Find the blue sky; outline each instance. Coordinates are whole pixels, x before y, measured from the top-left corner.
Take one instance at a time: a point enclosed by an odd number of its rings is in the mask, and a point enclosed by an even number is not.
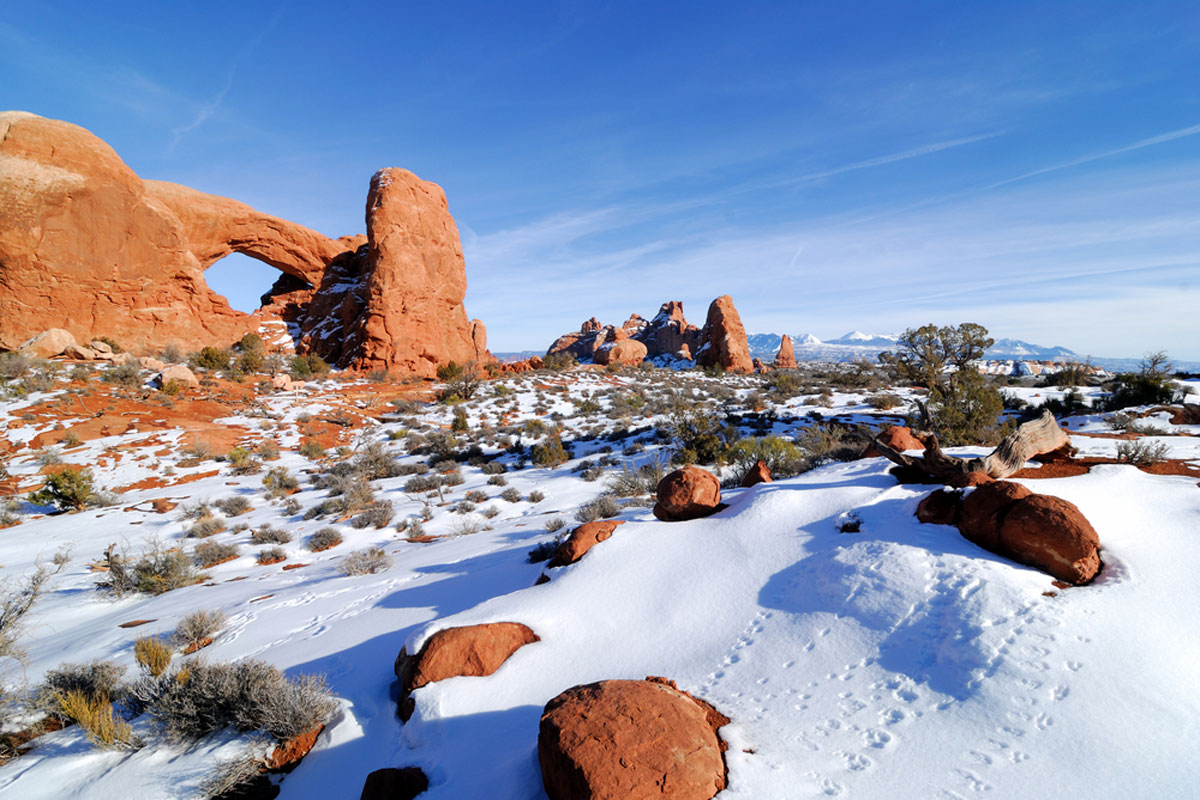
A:
[[[1134,357],[1162,348],[1178,359],[1200,360],[1200,3],[800,3],[271,3],[11,3],[0,5],[0,105],[76,122],[106,139],[139,174],[229,196],[332,235],[361,232],[368,177],[381,166],[402,166],[444,186],[467,256],[467,314],[485,320],[493,350],[540,349],[593,314],[611,323],[677,299],[699,324],[712,297],[731,293],[750,332],[809,332],[828,339],[853,329],[890,333],[928,322],[978,321],[994,333],[1098,355]],[[271,284],[272,269],[232,256],[210,270],[210,283],[243,309]]]

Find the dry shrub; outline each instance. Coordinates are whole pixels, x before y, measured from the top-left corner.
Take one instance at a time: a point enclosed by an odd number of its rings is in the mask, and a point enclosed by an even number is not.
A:
[[[282,741],[311,730],[329,720],[337,706],[322,677],[304,675],[289,681],[277,667],[260,661],[248,660],[234,663],[196,663],[168,679],[161,694],[152,701],[148,709],[156,725],[169,740],[178,742],[198,739],[228,726],[242,732],[261,730]]]
[[[377,573],[386,569],[392,565],[392,558],[381,548],[374,547],[356,551],[344,557],[339,565],[339,569],[343,575],[352,576]]]
[[[193,612],[181,619],[172,637],[174,643],[186,652],[193,652],[203,646],[206,641],[210,640],[224,625],[227,618],[224,612],[217,610],[202,610]]]

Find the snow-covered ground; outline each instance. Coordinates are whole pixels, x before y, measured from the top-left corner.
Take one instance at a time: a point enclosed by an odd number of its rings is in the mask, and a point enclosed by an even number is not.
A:
[[[544,703],[570,685],[604,679],[665,675],[728,715],[729,797],[1035,797],[1077,793],[1100,798],[1195,797],[1200,717],[1198,587],[1191,570],[1200,555],[1200,491],[1195,477],[1151,475],[1127,465],[1101,465],[1078,477],[1024,481],[1036,491],[1069,499],[1092,521],[1104,546],[1102,576],[1086,588],[1056,589],[1048,576],[981,550],[949,527],[919,524],[912,513],[929,487],[898,485],[881,458],[829,464],[789,479],[726,493],[727,510],[686,524],[657,522],[642,499],[627,503],[614,536],[535,587],[544,565],[527,561],[530,549],[555,537],[544,528],[597,497],[607,485],[574,468],[608,457],[604,475],[666,455],[653,429],[663,398],[719,396],[728,409],[744,411],[764,396],[761,379],[674,373],[590,371],[559,375],[521,375],[486,384],[466,407],[469,428],[561,423],[576,457],[553,470],[525,464],[515,452],[504,455],[503,486],[469,463],[443,501],[403,491],[409,475],[372,482],[377,497],[392,501],[396,517],[383,530],[303,516],[327,494],[306,479],[323,465],[292,450],[312,433],[309,420],[360,410],[365,422],[336,430],[350,453],[377,442],[407,465],[430,460],[406,453],[406,434],[449,429],[455,409],[435,404],[378,415],[339,381],[311,384],[304,392],[266,395],[213,420],[247,446],[271,439],[284,450],[276,462],[302,479],[296,514],[264,496],[261,474],[234,475],[227,464],[187,457],[183,430],[151,428],[151,418],[62,450],[62,460],[92,467],[100,485],[115,489],[164,475],[166,485],[124,491],[117,506],[46,517],[24,503],[21,524],[0,531],[0,577],[18,579],[65,545],[74,558],[35,610],[24,665],[2,662],[6,684],[35,683],[59,663],[111,659],[134,671],[133,640],[149,633],[170,633],[190,611],[220,608],[229,621],[211,646],[186,659],[263,659],[290,674],[323,673],[340,706],[310,755],[281,783],[284,800],[357,796],[368,771],[417,764],[430,776],[432,798],[543,798],[536,756],[538,720]],[[133,753],[94,750],[75,726],[41,737],[30,751],[0,768],[0,797],[192,797],[216,762],[239,753],[244,743],[227,734],[188,748],[157,743]],[[188,505],[242,496],[253,505],[213,539],[241,546],[240,558],[208,569],[208,581],[158,595],[111,599],[88,566],[114,541],[132,552],[150,539],[190,547]],[[415,716],[403,726],[395,715],[393,661],[442,627],[493,621],[525,622],[541,637],[486,678],[452,678],[417,690]],[[0,405],[0,432],[8,441],[7,468],[23,494],[37,484],[44,460],[29,443],[55,429],[29,409],[67,397],[60,389]],[[881,423],[864,392],[834,392],[830,401],[800,396],[775,405],[764,429],[790,436],[819,418]],[[1200,465],[1200,428],[1152,418],[1172,456]],[[266,523],[292,533],[285,563],[259,566],[250,530]],[[347,578],[337,567],[347,553],[376,545],[394,556],[391,569]],[[487,455],[540,437],[509,431],[475,435]],[[318,554],[303,548],[308,535],[332,524],[346,541]],[[1072,441],[1086,455],[1114,455],[1117,439],[1078,435]],[[1109,432],[1100,414],[1067,419],[1071,432]],[[470,490],[488,495],[467,514],[451,510]],[[153,513],[149,501],[163,497],[180,505],[166,514]],[[407,540],[429,505],[424,542]],[[860,533],[838,532],[849,513],[862,520]],[[1026,401],[1062,390],[1017,389]],[[136,618],[154,620],[137,628],[117,627]]]

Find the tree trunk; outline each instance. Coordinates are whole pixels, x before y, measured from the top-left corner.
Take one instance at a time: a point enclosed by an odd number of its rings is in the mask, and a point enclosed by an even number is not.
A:
[[[935,435],[931,433],[915,434],[926,446],[925,456],[909,456],[888,446],[877,437],[873,445],[888,459],[904,467],[917,469],[951,484],[961,480],[968,473],[977,471],[985,473],[995,479],[1004,478],[1020,470],[1029,459],[1071,446],[1069,438],[1048,410],[1037,419],[1024,423],[1006,437],[992,453],[984,457],[962,458],[947,455],[941,449]]]

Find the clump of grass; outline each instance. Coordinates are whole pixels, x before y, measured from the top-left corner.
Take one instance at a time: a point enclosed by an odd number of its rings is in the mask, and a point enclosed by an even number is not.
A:
[[[106,749],[118,749],[133,750],[143,746],[141,740],[134,735],[132,728],[128,723],[116,716],[111,702],[102,697],[89,697],[81,691],[69,691],[58,694],[56,698],[61,714],[74,720],[84,731],[89,741],[95,746]]]
[[[299,488],[299,482],[289,471],[286,467],[272,467],[263,478],[262,483],[268,497],[274,499],[291,493]]]
[[[318,552],[329,549],[342,543],[344,539],[337,530],[331,527],[325,527],[318,530],[309,537],[307,544],[307,548],[313,552]]]
[[[200,519],[187,530],[184,535],[188,538],[206,538],[222,532],[226,529],[226,525],[223,520],[212,517],[206,517]]]
[[[362,513],[355,517],[350,522],[351,526],[357,529],[372,527],[376,529],[381,529],[387,526],[394,516],[393,506],[391,500],[381,500],[373,503]]]
[[[545,495],[542,491],[534,491],[529,493],[528,498],[529,503],[538,503],[545,499]]]
[[[522,495],[520,491],[514,487],[510,487],[502,492],[500,495],[501,498],[511,503],[516,503],[522,501]]]
[[[196,740],[228,726],[240,732],[261,730],[282,741],[312,730],[329,719],[337,706],[322,677],[300,676],[289,681],[277,667],[260,661],[249,660],[232,663],[196,663],[170,677],[160,693],[150,704],[148,710],[157,728],[171,741],[182,742]]]
[[[564,528],[566,522],[560,517],[554,517],[544,523],[544,528],[547,532],[554,533]]]
[[[156,678],[163,674],[169,666],[173,656],[171,648],[158,636],[147,636],[136,639],[134,645],[134,656],[137,664],[152,677]]]
[[[591,522],[598,519],[615,517],[621,513],[621,506],[613,496],[603,495],[580,507],[574,515],[576,520],[582,523]]]
[[[352,576],[377,573],[391,567],[393,560],[382,548],[374,547],[353,552],[343,558],[339,565],[339,569],[343,575]]]
[[[48,671],[33,695],[33,708],[48,713],[65,723],[73,722],[77,719],[59,705],[58,698],[67,694],[77,694],[88,700],[100,701],[107,703],[123,696],[122,679],[126,668],[110,661],[97,660],[84,664],[64,663]]]

